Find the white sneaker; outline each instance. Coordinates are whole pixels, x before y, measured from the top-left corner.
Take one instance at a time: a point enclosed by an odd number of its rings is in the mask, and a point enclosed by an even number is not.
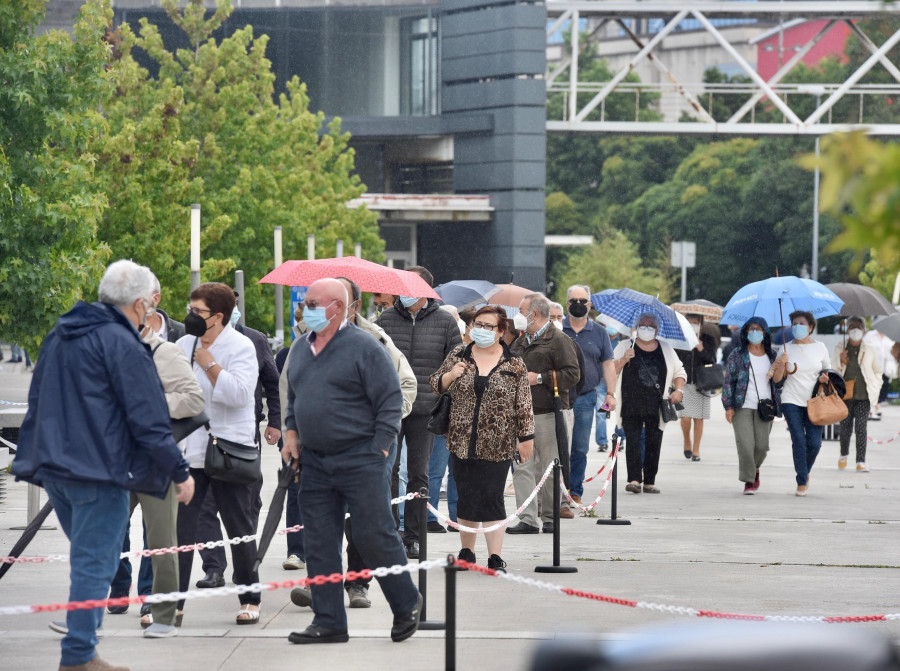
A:
[[[869,468],[867,466],[865,462],[859,462],[856,464],[856,468],[857,472],[869,472]]]
[[[282,568],[285,570],[297,570],[305,568],[305,563],[295,554],[291,554],[282,564]]]
[[[53,621],[47,626],[53,631],[67,636],[69,630],[66,621]],[[104,636],[104,630],[100,628],[96,630],[96,636],[99,638]]]
[[[848,457],[846,456],[840,456],[838,462],[838,468],[842,470],[846,468]]]
[[[178,631],[176,627],[172,625],[167,625],[159,623],[154,623],[144,630],[143,637],[152,639],[173,637],[178,635]]]

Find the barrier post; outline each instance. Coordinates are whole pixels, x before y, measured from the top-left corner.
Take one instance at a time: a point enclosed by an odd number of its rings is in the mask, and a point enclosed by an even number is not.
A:
[[[618,464],[622,453],[620,449],[616,461],[611,478],[611,515],[610,519],[598,519],[596,523],[599,525],[632,525],[628,519],[617,518],[617,486]],[[620,441],[620,437],[614,433],[612,438],[613,442],[613,450],[615,451]]]
[[[419,563],[427,561],[427,504],[429,497],[427,488],[423,487],[419,491],[420,498],[416,500],[419,505],[415,506],[419,524]],[[427,621],[427,570],[419,569],[418,588],[423,600],[420,617],[419,629],[426,630],[445,630],[445,623],[440,621]]]
[[[24,530],[34,521],[41,509],[41,488],[36,485],[28,483],[27,488],[27,511],[26,509],[27,520],[26,525],[9,527],[12,530]],[[38,530],[55,530],[57,527],[50,525],[42,525]]]
[[[445,671],[455,671],[456,667],[456,580],[457,569],[455,565],[455,557],[451,554],[447,554],[448,564],[445,569]]]
[[[561,494],[560,483],[561,468],[558,458],[554,462],[552,475],[553,481],[553,517],[554,521],[553,536],[553,562],[552,566],[537,566],[534,572],[545,573],[574,573],[579,570],[573,566],[560,566],[560,498]]]

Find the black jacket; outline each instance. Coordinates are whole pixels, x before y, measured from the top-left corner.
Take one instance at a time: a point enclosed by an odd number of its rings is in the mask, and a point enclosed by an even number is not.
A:
[[[676,350],[676,354],[682,362],[687,373],[687,384],[694,384],[695,380],[695,373],[696,369],[707,365],[716,363],[716,346],[715,339],[707,333],[701,332],[699,339],[703,346],[703,350],[699,351],[695,349],[689,351],[681,350]]]
[[[451,351],[462,342],[458,324],[450,313],[440,309],[440,303],[430,298],[414,318],[398,299],[392,308],[386,309],[376,321],[377,325],[383,328],[393,341],[395,346],[402,352],[410,364],[417,380],[417,396],[410,414],[417,415],[429,414],[435,402],[429,377],[437,371]]]
[[[262,399],[265,394],[268,413],[267,426],[281,429],[281,410],[279,390],[279,373],[276,366],[267,337],[262,333],[254,329],[238,324],[236,330],[249,338],[254,345],[259,366],[259,374],[257,387],[255,393],[255,415],[257,424],[266,419],[263,409]]]
[[[157,308],[157,311],[165,321],[167,326],[167,341],[173,343],[186,334],[184,324],[173,319],[164,311],[161,309]]]

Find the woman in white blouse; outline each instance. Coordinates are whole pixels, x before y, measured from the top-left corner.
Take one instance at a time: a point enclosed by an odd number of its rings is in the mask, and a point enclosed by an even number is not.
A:
[[[789,315],[793,340],[785,346],[780,361],[784,364],[787,376],[781,395],[782,409],[792,440],[792,447],[797,486],[796,496],[806,496],[810,472],[821,447],[823,435],[823,427],[811,424],[807,411],[807,404],[812,395],[817,381],[827,383],[829,378],[823,371],[830,367],[830,357],[827,347],[822,343],[811,338],[817,322],[811,313],[804,311],[795,311]]]
[[[210,434],[248,446],[255,444],[254,394],[257,384],[258,364],[254,346],[248,338],[234,330],[229,323],[236,302],[233,290],[223,283],[205,283],[193,290],[185,323],[187,334],[177,341],[192,362],[193,371],[203,391],[206,401],[205,409],[210,418]],[[254,485],[242,485],[209,478],[203,470],[209,434],[204,428],[186,437],[183,446],[196,485],[195,496],[188,506],[180,505],[178,519],[178,538],[180,544],[197,543],[197,522],[207,489],[211,489],[228,537],[256,534],[258,520],[253,513]],[[258,573],[252,570],[257,551],[256,542],[231,545],[235,584],[249,585],[258,582]],[[256,624],[259,620],[260,593],[239,594],[241,609],[236,618],[236,624]],[[180,590],[188,590],[194,552],[180,553]],[[179,603],[179,621],[184,601]]]

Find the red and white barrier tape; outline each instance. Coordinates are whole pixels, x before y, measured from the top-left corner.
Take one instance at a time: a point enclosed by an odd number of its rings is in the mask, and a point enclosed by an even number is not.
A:
[[[504,527],[510,524],[512,520],[518,517],[532,501],[543,486],[553,470],[553,464],[549,464],[536,486],[529,496],[517,510],[505,519],[489,527],[473,528],[462,525],[454,521],[431,505],[429,501],[426,504],[428,509],[437,517],[452,527],[462,532],[473,533],[485,533],[494,531]]]
[[[574,501],[569,491],[565,486],[562,474],[560,474],[560,484],[561,490],[572,507],[574,507],[585,513],[592,511],[600,502],[606,492],[612,477],[619,450],[619,442],[616,442],[616,446],[614,450],[610,455],[607,462],[603,467],[610,466],[609,470],[605,479],[600,493],[593,502],[587,505],[583,505]]]
[[[891,443],[900,438],[900,431],[894,436],[885,440],[877,440],[871,436],[867,436],[867,439],[875,444],[882,445]]]

